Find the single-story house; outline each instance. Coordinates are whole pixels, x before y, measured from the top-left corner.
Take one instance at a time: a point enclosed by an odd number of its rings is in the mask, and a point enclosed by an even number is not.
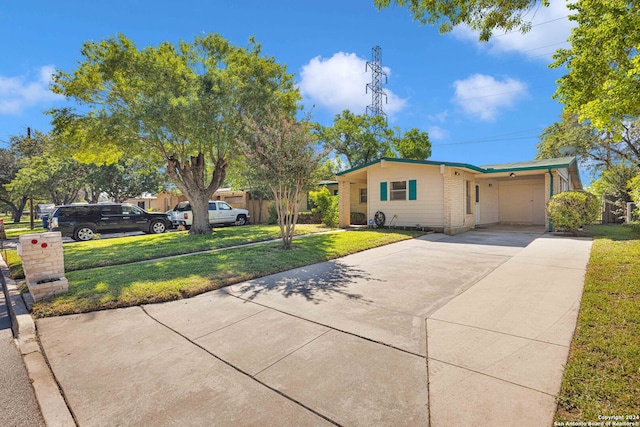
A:
[[[184,196],[178,196],[172,193],[166,192],[163,192],[153,195],[146,193],[138,197],[125,200],[124,202],[135,205],[143,209],[158,212],[165,212],[171,209],[181,201],[187,200]]]
[[[383,212],[387,225],[414,227],[426,227],[449,234],[456,234],[473,228],[477,225],[501,224],[550,226],[546,213],[546,203],[554,194],[569,190],[582,190],[582,185],[575,157],[558,158],[481,166],[476,166],[463,163],[385,158],[337,174],[339,202],[339,219],[341,228],[350,226],[350,213],[356,208],[366,207],[367,217],[372,220],[377,212]]]

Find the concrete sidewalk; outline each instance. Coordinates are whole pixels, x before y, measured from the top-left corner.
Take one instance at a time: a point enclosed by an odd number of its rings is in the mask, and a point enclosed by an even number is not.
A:
[[[37,320],[38,334],[45,354],[78,425],[166,425],[170,424],[209,425],[501,425],[550,426],[563,369],[575,325],[591,241],[520,233],[495,233],[484,231],[453,236],[431,235],[237,285],[189,299],[160,304]]]

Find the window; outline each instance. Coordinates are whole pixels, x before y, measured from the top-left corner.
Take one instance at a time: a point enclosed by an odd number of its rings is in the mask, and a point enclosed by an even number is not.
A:
[[[219,209],[222,210],[232,210],[232,207],[226,203],[222,202],[224,203],[219,203]]]
[[[143,213],[141,209],[136,206],[130,205],[122,205],[122,214],[125,215],[142,215]]]
[[[122,213],[122,209],[121,206],[117,205],[103,205],[100,207],[101,213],[101,215],[118,215]]]
[[[471,201],[472,200],[471,195],[471,182],[467,180],[466,182],[465,180],[466,186],[466,213],[468,214],[472,214],[472,210]]]
[[[361,188],[360,191],[360,204],[367,203],[367,189],[365,188]]]
[[[213,210],[217,210],[217,207],[215,202],[209,202],[209,205],[208,210],[212,211]]]
[[[137,203],[138,207],[139,207],[143,209],[145,209],[145,202],[143,201],[138,201]]]
[[[407,181],[397,181],[395,182],[391,182],[390,200],[406,200]]]

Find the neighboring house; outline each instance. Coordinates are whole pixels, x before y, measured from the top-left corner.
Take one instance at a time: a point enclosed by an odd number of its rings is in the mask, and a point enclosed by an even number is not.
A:
[[[581,190],[582,186],[575,157],[560,158],[481,166],[450,162],[426,161],[386,158],[337,174],[338,184],[340,227],[350,226],[350,214],[366,205],[367,218],[373,219],[376,212],[383,212],[388,226],[426,227],[449,234],[456,234],[484,224],[549,225],[546,214],[546,203],[554,194],[569,190]]]
[[[233,207],[249,210],[251,220],[257,222],[266,222],[268,217],[268,207],[273,202],[269,199],[265,199],[262,203],[252,194],[250,190],[234,190],[230,188],[219,188],[213,195],[211,200],[217,200],[224,201]],[[144,193],[142,196],[125,200],[125,203],[129,203],[147,210],[162,212],[173,209],[179,202],[188,200],[184,195],[177,196],[171,193],[160,193],[152,195]],[[328,188],[332,195],[338,194],[338,181],[320,181],[316,186]],[[352,207],[352,212],[361,212],[366,214],[366,195],[363,203],[361,199],[354,199]],[[303,197],[299,206],[300,211],[310,210],[313,207],[306,193]]]
[[[183,196],[178,196],[171,193],[164,192],[153,195],[146,193],[140,196],[140,197],[128,199],[123,202],[132,204],[148,211],[165,212],[171,209],[180,202],[187,199]]]

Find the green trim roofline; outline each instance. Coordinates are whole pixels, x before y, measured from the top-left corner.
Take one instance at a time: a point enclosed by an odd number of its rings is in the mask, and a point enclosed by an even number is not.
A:
[[[522,171],[541,170],[545,171],[553,169],[557,169],[568,168],[576,162],[576,157],[567,157],[552,159],[539,160],[528,162],[510,163],[491,165],[480,167],[469,164],[462,163],[404,159],[398,158],[386,158],[386,157],[336,174],[336,176],[342,176],[355,171],[366,168],[383,161],[438,166],[442,165],[464,169],[468,169],[482,173],[500,173]]]

